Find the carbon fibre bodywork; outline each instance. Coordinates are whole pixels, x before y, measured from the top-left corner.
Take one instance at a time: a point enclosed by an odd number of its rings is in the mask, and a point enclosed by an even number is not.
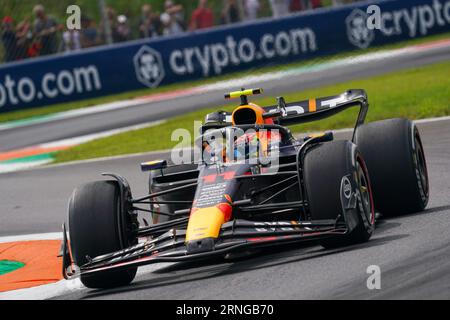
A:
[[[272,173],[266,165],[259,163],[239,163],[223,164],[199,162],[193,165],[193,169],[164,175],[162,169],[166,166],[159,163],[147,163],[145,169],[162,171],[159,179],[172,187],[155,191],[134,199],[129,184],[124,177],[113,174],[105,174],[113,177],[120,186],[118,229],[129,239],[141,239],[135,244],[127,247],[125,239],[121,239],[122,249],[94,257],[87,257],[87,263],[75,268],[71,253],[69,239],[64,225],[63,258],[63,274],[66,279],[79,276],[129,268],[152,263],[200,260],[223,255],[245,249],[323,239],[352,232],[357,226],[359,217],[355,213],[359,192],[356,179],[353,175],[343,176],[340,182],[340,213],[332,219],[315,219],[311,216],[308,204],[308,193],[303,176],[305,155],[314,148],[334,139],[331,132],[298,140],[294,139],[286,125],[318,120],[354,106],[360,107],[355,129],[364,122],[368,106],[366,93],[362,90],[350,90],[340,95],[291,103],[286,103],[279,97],[277,106],[265,107],[261,118],[274,119],[272,124],[233,124],[230,113],[220,112],[208,115],[201,131],[204,136],[210,129],[222,132],[230,128],[262,130],[275,129],[281,132],[281,142],[277,155],[277,171]],[[136,217],[140,210],[169,217],[167,221],[148,226],[138,226]],[[172,205],[177,209],[170,212],[152,209],[152,205]],[[164,198],[172,193],[185,194],[183,199]],[[150,205],[150,210],[138,206],[143,204]],[[131,218],[124,222],[124,215]],[[371,221],[363,221],[366,225]]]

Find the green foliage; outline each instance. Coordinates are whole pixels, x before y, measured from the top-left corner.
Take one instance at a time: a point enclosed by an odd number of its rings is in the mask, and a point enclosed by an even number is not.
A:
[[[82,13],[98,21],[100,14],[98,0],[2,0],[0,4],[0,17],[7,15],[13,16],[17,22],[27,17],[31,17],[33,7],[38,3],[42,4],[46,8],[47,12],[56,18],[62,23],[66,16],[66,8],[70,5],[75,4],[81,7]],[[106,5],[111,6],[119,14],[124,14],[131,18],[131,21],[138,22],[142,5],[149,3],[156,12],[162,12],[164,9],[164,0],[105,0]],[[182,4],[185,10],[186,19],[189,19],[191,13],[196,7],[199,1],[195,0],[174,0],[175,3]],[[220,14],[223,6],[224,0],[210,0],[209,2],[216,18],[216,23],[218,23]],[[261,16],[266,16],[270,15],[270,6],[268,0],[262,0],[262,5]]]

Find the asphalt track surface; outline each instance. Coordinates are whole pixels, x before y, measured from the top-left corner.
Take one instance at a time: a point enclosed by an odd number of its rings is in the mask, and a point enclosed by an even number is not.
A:
[[[431,188],[430,201],[426,211],[422,213],[379,220],[375,234],[368,243],[335,250],[325,250],[314,244],[264,251],[244,259],[233,261],[216,261],[206,264],[194,264],[180,263],[151,268],[152,272],[141,273],[130,286],[103,291],[85,289],[57,297],[63,299],[300,299],[354,298],[359,299],[406,299],[410,298],[431,299],[450,299],[450,199],[450,120],[419,124],[427,159]],[[165,153],[152,154],[47,167],[4,174],[0,174],[0,236],[61,231],[60,225],[66,218],[67,201],[75,186],[99,178],[101,172],[110,171],[124,175],[130,182],[135,195],[145,194],[146,190],[147,176],[139,171],[139,162],[168,157]],[[399,60],[392,64],[388,61],[381,65],[341,71],[339,75],[333,71],[311,80],[317,85],[350,79],[363,77],[403,68],[450,59],[448,50],[418,56],[409,61]],[[163,118],[176,112],[169,107],[185,105],[187,111],[216,102],[224,102],[213,93],[202,97],[203,104],[198,105],[199,97],[184,98],[182,104],[168,103]],[[371,265],[378,265],[381,269],[381,290],[368,290],[366,286],[367,268]],[[314,85],[291,80],[278,80],[268,88],[278,92],[293,91]],[[119,126],[132,124],[130,109],[103,115],[112,121],[124,116],[124,122]],[[23,138],[31,142],[33,134],[42,143],[45,135],[39,135],[39,126],[26,128]],[[52,125],[65,127],[63,131],[77,125],[81,126],[87,119],[69,119]],[[14,135],[6,139],[3,131],[0,138],[14,146]],[[50,140],[57,138],[57,129]],[[136,113],[135,117],[142,119],[142,114]],[[144,109],[150,112],[153,108]]]
[[[167,118],[207,107],[224,105],[223,90],[217,90],[198,95],[185,96],[167,101],[155,102],[130,108],[126,108],[84,116],[15,128],[1,131],[0,136],[0,152],[8,151],[47,142],[99,132]],[[249,83],[243,86],[250,87],[260,87],[264,88],[266,95],[275,97],[281,93],[293,92],[354,79],[362,78],[442,61],[450,60],[450,46],[444,46],[407,54],[407,57],[399,56],[386,57],[382,60],[365,62],[344,66],[337,66],[330,69],[288,77],[282,79]]]
[[[235,261],[216,261],[206,264],[192,264],[182,263],[152,267],[153,272],[141,273],[130,286],[112,290],[100,291],[84,289],[58,297],[64,299],[307,299],[349,298],[362,299],[381,298],[386,299],[431,298],[450,299],[450,293],[450,209],[450,120],[418,124],[423,140],[431,184],[431,196],[426,212],[379,220],[375,234],[368,243],[336,250],[325,250],[314,244],[264,251],[256,255]],[[0,234],[7,235],[59,231],[61,223],[66,217],[67,200],[76,185],[99,178],[99,172],[110,171],[121,173],[129,179],[135,195],[144,194],[147,177],[139,171],[139,162],[164,157],[168,154],[152,154],[110,160],[49,167],[0,175],[0,192],[2,200],[0,204]],[[367,275],[366,270],[369,265],[378,265],[381,269],[381,290],[368,290],[366,286]]]

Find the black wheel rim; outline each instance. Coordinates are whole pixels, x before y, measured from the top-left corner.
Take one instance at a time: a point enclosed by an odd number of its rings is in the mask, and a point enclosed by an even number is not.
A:
[[[415,167],[416,174],[420,189],[424,200],[428,197],[428,190],[429,186],[428,181],[428,176],[425,157],[423,148],[419,134],[417,128],[415,128],[414,140],[415,144],[415,149],[413,154],[413,158]]]
[[[373,202],[370,183],[365,165],[362,160],[359,156],[356,163],[356,172],[357,178],[358,188],[360,195],[360,209],[365,216],[370,225],[374,223],[374,217]]]

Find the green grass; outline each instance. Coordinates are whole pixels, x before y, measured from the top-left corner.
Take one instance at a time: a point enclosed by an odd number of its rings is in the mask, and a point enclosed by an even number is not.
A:
[[[134,98],[141,96],[171,91],[188,87],[198,86],[215,82],[237,78],[250,74],[254,75],[276,71],[287,70],[294,68],[326,62],[347,57],[351,57],[381,50],[395,49],[411,45],[418,44],[450,38],[450,33],[446,33],[424,38],[420,38],[379,47],[362,50],[357,50],[323,58],[275,66],[272,66],[228,74],[221,76],[164,86],[154,89],[144,89],[112,95],[68,103],[58,104],[25,110],[13,111],[12,112],[0,113],[0,123],[4,122],[27,119],[49,115],[54,113],[83,108],[105,103]]]
[[[371,121],[395,117],[404,117],[412,119],[450,115],[450,61],[369,78],[351,81],[296,93],[285,95],[286,101],[296,101],[316,97],[339,94],[350,88],[362,88],[367,91],[370,104],[367,121]],[[184,128],[193,133],[193,121],[198,120],[202,121],[206,113],[222,109],[227,110],[232,110],[234,106],[228,105],[223,107],[219,106],[212,108],[190,113],[169,120],[165,123],[154,127],[128,132],[86,143],[56,154],[56,162],[62,162],[125,154],[167,149],[176,145],[178,141],[171,141],[171,134],[175,129]],[[349,127],[354,124],[357,110],[349,110],[327,119],[317,122],[301,125],[291,126],[292,132],[300,132]],[[274,98],[265,97],[254,101],[261,105],[274,104]]]

